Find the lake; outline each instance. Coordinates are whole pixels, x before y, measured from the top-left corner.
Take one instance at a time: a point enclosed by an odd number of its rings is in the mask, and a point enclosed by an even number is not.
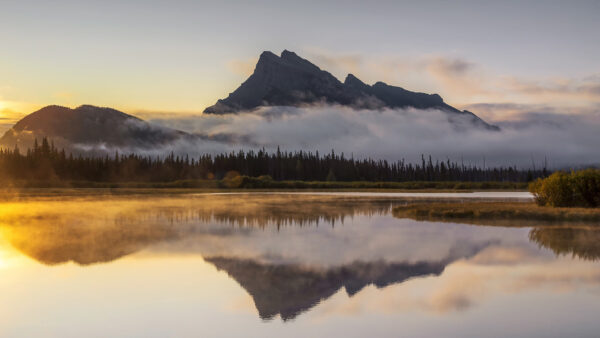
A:
[[[504,227],[416,221],[394,218],[391,208],[417,199],[424,203],[438,199],[531,200],[529,193],[430,194],[390,193],[312,193],[132,194],[108,195],[53,192],[6,196],[0,203],[0,337],[222,337],[333,337],[597,337],[600,330],[600,227],[583,224],[538,225],[530,223]]]

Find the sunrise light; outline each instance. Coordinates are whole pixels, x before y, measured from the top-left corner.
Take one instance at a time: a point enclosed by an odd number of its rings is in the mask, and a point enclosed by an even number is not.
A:
[[[600,42],[600,0],[458,1],[299,1],[295,0],[215,1],[198,0],[144,1],[1,1],[0,39],[3,48],[0,63],[0,337],[66,337],[87,335],[105,337],[461,337],[593,337],[600,332]]]

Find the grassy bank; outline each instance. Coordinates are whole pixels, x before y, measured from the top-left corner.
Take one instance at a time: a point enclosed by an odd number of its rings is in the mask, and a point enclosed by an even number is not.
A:
[[[542,207],[532,203],[498,202],[471,202],[467,203],[418,203],[399,206],[393,209],[394,216],[400,218],[407,218],[425,221],[435,221],[490,225],[513,225],[518,222],[538,221],[545,222],[600,222],[600,208],[560,208]]]
[[[239,189],[308,190],[326,190],[330,189],[343,190],[443,190],[449,191],[482,190],[505,190],[514,191],[527,189],[527,183],[523,182],[425,182],[421,181],[401,182],[370,182],[366,181],[350,182],[310,181],[276,181],[268,178],[257,177],[238,176],[230,179],[216,180],[182,180],[170,182],[101,182],[79,181],[21,181],[5,182],[4,187],[21,188],[101,188],[105,189],[124,188],[169,189]]]

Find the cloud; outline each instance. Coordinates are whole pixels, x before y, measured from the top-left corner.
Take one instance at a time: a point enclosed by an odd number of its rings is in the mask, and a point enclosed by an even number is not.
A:
[[[464,109],[475,112],[479,116],[486,120],[498,123],[510,122],[516,119],[531,118],[539,118],[540,114],[551,116],[585,116],[592,116],[600,114],[600,104],[591,104],[587,106],[575,106],[563,107],[555,106],[543,103],[541,104],[528,104],[508,102],[492,102],[488,103],[480,103],[470,104],[463,107]]]
[[[435,85],[444,96],[454,102],[459,102],[466,98],[472,99],[478,97],[483,99],[491,96],[495,98],[496,94],[487,87],[484,70],[473,62],[459,58],[437,57],[433,57],[423,61],[422,66],[424,69],[424,75],[431,77]]]
[[[420,161],[421,154],[431,154],[434,159],[461,161],[482,166],[484,156],[488,165],[515,165],[523,167],[530,166],[533,160],[539,165],[547,158],[550,165],[556,167],[584,164],[598,163],[600,159],[600,136],[597,132],[600,128],[600,114],[575,115],[560,115],[549,113],[514,114],[511,119],[496,123],[503,129],[498,133],[474,127],[457,115],[450,122],[448,114],[440,111],[411,109],[357,110],[340,106],[298,107],[264,107],[252,112],[224,115],[204,115],[197,117],[150,120],[157,124],[196,133],[202,139],[196,144],[186,146],[187,150],[192,149],[197,152],[224,151],[265,148],[272,151],[279,147],[283,150],[306,150],[324,153],[334,150],[356,158],[372,157],[376,159]],[[182,147],[184,143],[172,146]]]
[[[445,73],[452,74],[456,76],[461,76],[468,75],[471,69],[474,68],[474,63],[461,59],[456,58],[456,59],[438,58],[431,64]]]
[[[359,54],[334,54],[326,51],[318,50],[313,50],[308,53],[308,60],[314,63],[322,69],[329,71],[342,81],[348,73],[351,73],[367,83],[374,83],[378,81],[383,81],[389,84],[422,91],[437,91],[433,80],[422,75],[426,70],[428,61],[422,58],[414,58],[402,56],[371,56],[367,57]]]
[[[359,54],[332,53],[324,50],[312,50],[308,52],[309,58],[325,69],[330,70],[339,77],[343,79],[347,73],[352,73],[370,84],[382,80],[390,84],[414,90],[440,94],[451,105],[463,106],[483,102],[557,105],[564,108],[592,106],[600,101],[600,74],[593,74],[582,77],[566,77],[532,78],[496,72],[465,57],[442,55],[384,55],[366,57]]]
[[[11,109],[7,108],[2,108],[4,109],[0,109],[0,136],[2,135],[14,125],[18,120],[24,116],[24,114],[19,113]]]

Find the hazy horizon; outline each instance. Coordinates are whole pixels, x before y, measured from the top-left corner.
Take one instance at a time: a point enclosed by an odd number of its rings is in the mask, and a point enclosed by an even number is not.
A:
[[[165,113],[197,114],[236,88],[251,72],[260,53],[266,49],[279,54],[283,49],[292,50],[343,80],[347,73],[353,73],[367,83],[382,81],[416,91],[440,94],[451,105],[476,111],[480,116],[495,121],[505,119],[516,112],[572,114],[597,114],[600,102],[600,46],[597,42],[599,2],[580,1],[565,7],[554,1],[486,3],[471,1],[452,2],[380,2],[373,4],[334,1],[309,5],[289,1],[256,3],[236,2],[221,3],[144,1],[89,3],[66,1],[48,3],[39,1],[7,2],[3,5],[6,15],[0,23],[0,38],[6,51],[0,59],[0,123],[6,124],[46,105],[55,104],[73,107],[83,104],[112,107],[137,116]],[[311,24],[302,24],[309,17]]]
[[[290,1],[253,3],[235,2],[212,4],[205,2],[112,2],[84,4],[62,0],[51,4],[35,2],[6,2],[5,8],[10,15],[0,22],[0,36],[8,53],[0,57],[0,135],[22,117],[44,106],[56,104],[73,108],[85,104],[113,108],[167,127],[204,135],[224,134],[252,142],[169,144],[163,147],[170,151],[214,152],[262,147],[327,151],[332,148],[347,153],[371,155],[392,160],[403,158],[417,160],[422,153],[455,160],[481,161],[487,156],[494,164],[527,165],[548,158],[556,167],[597,163],[600,156],[595,146],[600,140],[595,131],[600,127],[600,46],[597,42],[599,2],[580,1],[566,7],[552,1],[481,3],[473,1],[447,2],[380,2],[373,4],[331,2],[302,5]],[[360,116],[341,107],[325,106],[284,112],[285,118],[277,119],[256,115],[218,117],[201,115],[203,110],[236,89],[252,72],[260,54],[266,50],[279,54],[287,48],[343,81],[350,72],[368,84],[380,81],[414,91],[440,94],[449,105],[471,111],[484,120],[504,128],[501,134],[458,131],[433,114],[401,113],[397,116],[385,116],[371,110]],[[258,112],[273,111],[268,106]]]

